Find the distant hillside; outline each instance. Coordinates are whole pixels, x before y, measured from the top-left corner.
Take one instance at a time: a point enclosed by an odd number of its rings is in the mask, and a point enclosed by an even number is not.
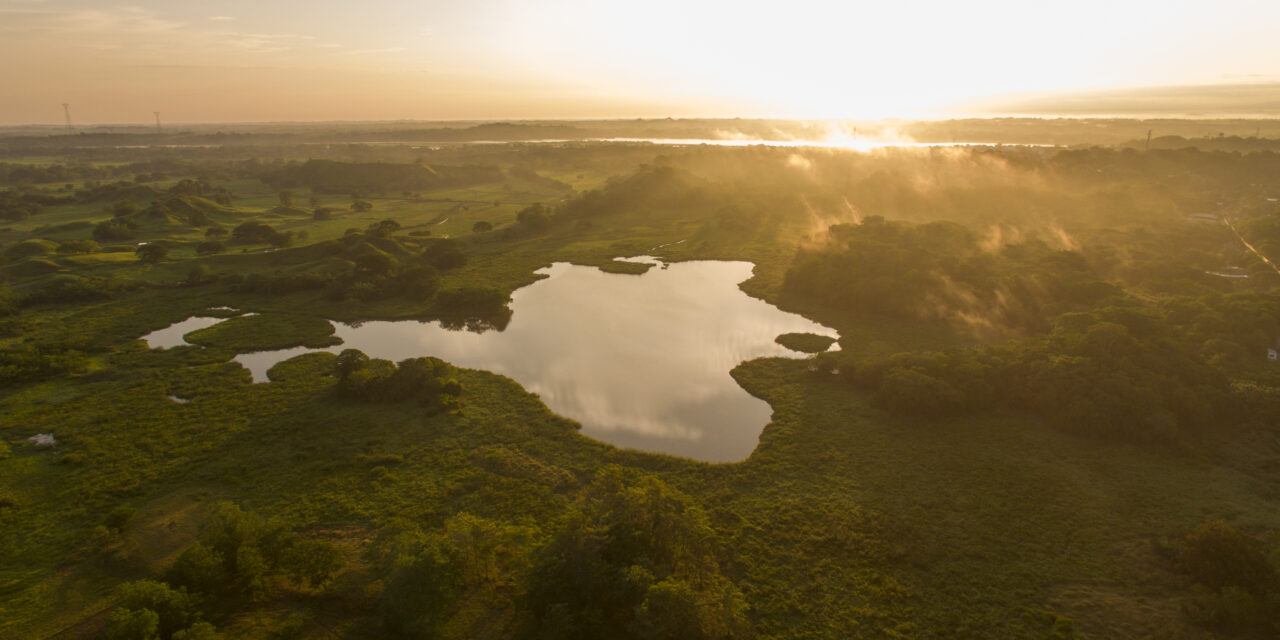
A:
[[[432,166],[424,164],[352,163],[327,160],[310,160],[304,163],[286,165],[264,177],[263,181],[277,188],[287,188],[305,186],[319,193],[387,192],[436,188],[447,186],[460,186],[501,180],[504,174],[499,168],[491,166]]]

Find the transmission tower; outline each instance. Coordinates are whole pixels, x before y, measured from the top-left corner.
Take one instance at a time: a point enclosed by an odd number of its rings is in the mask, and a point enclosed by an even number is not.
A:
[[[156,125],[156,129],[157,133],[163,132],[162,131],[160,116],[160,112],[156,111],[157,112],[153,112],[155,117]]]
[[[71,115],[69,109],[69,103],[62,103],[62,107],[64,108],[65,122],[66,129],[71,133],[74,133],[75,130],[72,122]]]

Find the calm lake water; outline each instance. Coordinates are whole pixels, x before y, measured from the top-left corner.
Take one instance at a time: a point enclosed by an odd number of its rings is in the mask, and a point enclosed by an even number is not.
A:
[[[446,330],[437,324],[412,321],[373,321],[356,325],[334,324],[343,344],[325,350],[359,349],[371,357],[394,360],[430,355],[460,366],[505,374],[539,396],[554,412],[581,422],[584,434],[616,445],[716,462],[739,461],[749,456],[772,412],[766,402],[748,395],[728,374],[741,361],[768,356],[799,357],[773,341],[778,335],[797,331],[836,336],[836,331],[746,295],[736,285],[752,275],[750,262],[694,261],[653,268],[644,275],[607,274],[595,268],[558,263],[539,271],[549,277],[513,292],[512,319],[505,330],[480,333]],[[315,349],[299,348],[239,355],[235,358],[260,382],[273,364]]]

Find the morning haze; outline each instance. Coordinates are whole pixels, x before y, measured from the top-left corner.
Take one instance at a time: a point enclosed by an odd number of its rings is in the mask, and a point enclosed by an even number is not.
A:
[[[700,640],[900,638],[1275,638],[1280,631],[1280,27],[1276,2],[1001,2],[820,3],[508,1],[316,3],[0,0],[0,486],[0,638],[112,640],[525,640]]]
[[[0,66],[9,89],[0,100],[0,124],[60,123],[64,101],[84,124],[146,122],[157,109],[175,122],[747,116],[869,118],[971,114],[977,99],[1009,94],[1112,90],[1129,87],[1275,83],[1280,50],[1270,30],[1280,19],[1280,10],[1274,2],[1227,1],[1205,10],[1197,3],[1028,3],[998,1],[912,4],[797,2],[782,6],[720,2],[597,3],[562,0],[534,4],[493,1],[458,3],[375,0],[339,10],[294,0],[280,2],[136,3],[7,0],[0,3]],[[985,106],[984,114],[1009,109],[998,103]],[[1240,114],[1233,104],[1214,108]]]

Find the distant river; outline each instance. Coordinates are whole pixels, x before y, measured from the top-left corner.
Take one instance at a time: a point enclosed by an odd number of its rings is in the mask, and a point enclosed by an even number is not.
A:
[[[1039,144],[1006,144],[986,142],[927,142],[889,141],[864,139],[804,140],[783,140],[744,138],[616,138],[548,139],[513,141],[490,141],[480,140],[452,144],[498,144],[592,142],[597,143],[645,143],[657,145],[692,146],[701,145],[735,147],[763,146],[772,147],[811,147],[865,151],[886,148],[978,147],[998,146],[1015,147],[1051,147],[1055,145]]]

